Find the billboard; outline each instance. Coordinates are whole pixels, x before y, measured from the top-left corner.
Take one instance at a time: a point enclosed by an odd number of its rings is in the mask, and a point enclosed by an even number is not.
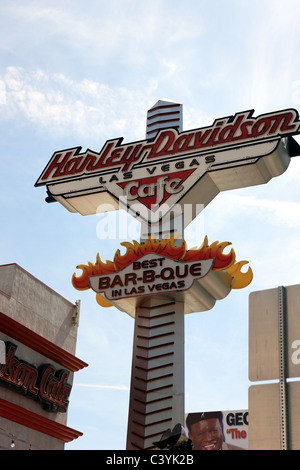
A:
[[[193,450],[248,450],[248,410],[230,410],[226,411],[193,412],[185,415],[186,431],[192,442]]]

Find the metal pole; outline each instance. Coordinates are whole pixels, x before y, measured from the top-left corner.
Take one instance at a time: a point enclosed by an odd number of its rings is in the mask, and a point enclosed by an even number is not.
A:
[[[288,386],[286,379],[288,376],[288,364],[287,360],[288,356],[287,345],[287,309],[286,288],[281,285],[278,289],[279,337],[279,396],[280,404],[279,402],[280,410],[280,442],[281,450],[289,450],[289,420],[288,397]]]

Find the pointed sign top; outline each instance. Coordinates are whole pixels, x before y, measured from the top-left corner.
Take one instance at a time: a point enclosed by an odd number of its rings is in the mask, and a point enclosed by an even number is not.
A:
[[[168,99],[164,98],[164,99],[159,100],[148,110],[147,115],[146,136],[146,140],[154,138],[158,131],[162,129],[170,128],[174,128],[181,132],[182,132],[182,104],[172,101]]]

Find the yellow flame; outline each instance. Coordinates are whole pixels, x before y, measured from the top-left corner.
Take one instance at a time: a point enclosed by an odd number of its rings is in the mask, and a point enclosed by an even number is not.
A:
[[[100,306],[105,308],[110,307],[113,305],[107,300],[99,294],[96,294],[96,300],[97,302]]]
[[[231,275],[233,279],[232,286],[233,289],[239,289],[247,287],[252,281],[253,277],[253,272],[250,266],[248,268],[247,272],[243,273],[241,269],[244,265],[248,264],[248,261],[241,261],[237,262],[234,262],[230,267],[226,269],[227,273]]]

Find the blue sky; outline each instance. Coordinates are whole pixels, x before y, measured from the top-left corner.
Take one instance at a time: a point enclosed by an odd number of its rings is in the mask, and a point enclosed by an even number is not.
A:
[[[125,142],[143,139],[145,135],[146,112],[162,97],[183,103],[183,130],[210,125],[215,119],[249,109],[255,109],[255,115],[292,107],[300,110],[299,5],[297,0],[145,0],[141,1],[129,0],[0,0],[0,105],[1,197],[0,263],[17,263],[72,302],[81,298],[81,312],[76,355],[90,365],[76,374],[70,402],[68,425],[83,432],[84,436],[67,445],[67,449],[125,449],[134,320],[118,310],[99,308],[92,291],[76,292],[71,285],[71,277],[78,264],[94,261],[98,251],[104,259],[111,259],[125,237],[105,240],[99,238],[99,215],[82,217],[68,212],[58,204],[45,204],[45,188],[34,188],[34,183],[55,151],[77,146],[99,151],[106,140],[123,136]],[[185,391],[186,411],[244,409],[248,408],[248,297],[250,292],[300,282],[298,265],[300,224],[300,159],[293,158],[287,172],[265,185],[220,193],[208,206],[201,221],[202,233],[196,237],[194,244],[201,244],[206,233],[210,242],[230,240],[239,260],[248,259],[254,273],[253,282],[247,289],[232,292],[209,312],[189,315],[185,318]]]

